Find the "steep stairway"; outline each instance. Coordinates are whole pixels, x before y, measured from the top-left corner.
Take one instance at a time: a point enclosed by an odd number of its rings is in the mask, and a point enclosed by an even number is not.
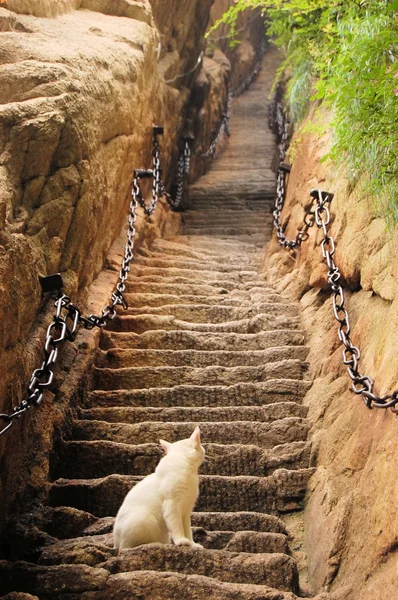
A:
[[[126,598],[149,600],[180,598],[230,600],[292,600],[300,593],[297,563],[291,554],[284,516],[301,511],[311,470],[306,409],[300,402],[311,384],[305,379],[307,355],[298,307],[272,289],[258,273],[265,244],[272,234],[271,202],[275,178],[270,168],[275,141],[267,126],[268,95],[277,60],[273,53],[268,53],[260,76],[247,93],[234,101],[231,139],[222,154],[215,160],[210,172],[191,188],[191,209],[184,213],[181,235],[155,241],[150,249],[140,250],[129,276],[127,297],[130,308],[119,316],[102,337],[94,371],[92,390],[83,400],[72,429],[52,467],[53,480],[49,494],[48,531],[53,541],[38,553],[38,563],[2,564],[1,576],[10,588],[35,594],[42,600],[108,600]],[[112,546],[112,521],[128,489],[144,476],[153,471],[161,455],[158,438],[174,441],[189,436],[199,423],[208,460],[201,467],[200,494],[193,520],[195,540],[204,545],[204,550],[153,544],[117,553]]]

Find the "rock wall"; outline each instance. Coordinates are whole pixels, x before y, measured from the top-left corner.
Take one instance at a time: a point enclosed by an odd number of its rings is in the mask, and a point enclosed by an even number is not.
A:
[[[261,11],[257,9],[255,10],[247,10],[239,15],[237,23],[237,28],[239,44],[233,48],[230,47],[230,40],[228,36],[230,29],[228,25],[222,25],[214,32],[210,35],[208,47],[210,51],[213,48],[217,47],[224,53],[232,65],[231,84],[232,89],[237,88],[240,84],[251,72],[257,60],[261,47],[265,39],[265,31],[264,20],[261,15]],[[234,4],[234,0],[215,0],[211,10],[211,23],[215,22],[226,12],[228,8]]]
[[[278,283],[279,288],[299,299],[303,310],[303,325],[308,335],[310,372],[315,381],[306,399],[312,424],[312,433],[317,451],[317,470],[311,482],[305,517],[306,543],[309,560],[309,574],[314,590],[330,589],[346,600],[394,600],[397,594],[398,502],[398,418],[387,410],[368,410],[360,399],[349,391],[350,381],[342,363],[342,352],[325,275],[327,266],[321,262],[320,234],[315,226],[310,232],[310,238],[294,256],[279,248],[275,236],[267,250],[267,278]],[[302,225],[304,209],[309,204],[309,190],[314,187],[336,193],[331,205],[332,221],[331,232],[336,242],[335,260],[342,272],[347,290],[347,307],[350,315],[353,341],[361,350],[360,371],[374,378],[376,392],[384,394],[398,388],[398,372],[396,359],[398,348],[398,271],[396,230],[389,229],[377,209],[366,196],[359,182],[334,165],[319,162],[331,144],[330,135],[299,134],[294,137],[291,153],[293,165],[289,180],[287,201],[282,216],[288,237],[294,237]]]
[[[86,301],[89,286],[101,271],[110,247],[126,222],[133,168],[151,166],[151,135],[153,123],[164,124],[165,134],[162,140],[162,160],[166,182],[172,177],[177,144],[189,91],[186,87],[165,85],[162,66],[158,61],[158,45],[162,36],[175,38],[173,27],[182,20],[185,34],[178,38],[177,49],[188,63],[197,57],[197,48],[184,41],[200,40],[206,25],[210,3],[192,0],[168,6],[167,21],[162,23],[161,3],[153,2],[156,27],[149,2],[90,0],[63,2],[47,0],[8,0],[7,8],[0,8],[0,190],[0,288],[2,292],[0,311],[0,354],[3,376],[0,383],[0,412],[8,412],[21,400],[31,373],[43,360],[43,339],[52,314],[51,304],[42,299],[38,276],[61,271],[67,292],[80,306]],[[38,496],[47,479],[46,449],[51,447],[54,426],[61,423],[71,395],[78,390],[79,374],[73,366],[78,346],[70,345],[61,354],[61,367],[56,376],[60,391],[54,398],[48,393],[43,407],[32,415],[25,415],[0,442],[0,486],[2,525],[6,522],[10,507],[17,512],[21,488],[30,489],[30,499]],[[178,218],[163,205],[150,220],[138,219],[138,237],[148,240],[166,227],[178,227]],[[90,298],[91,306],[98,311],[108,299],[117,274],[112,270],[102,274]],[[89,353],[93,341],[79,336],[80,351]],[[120,259],[120,244],[116,247],[114,269]],[[68,372],[69,387],[62,387],[63,378]],[[184,20],[179,19],[185,6]]]

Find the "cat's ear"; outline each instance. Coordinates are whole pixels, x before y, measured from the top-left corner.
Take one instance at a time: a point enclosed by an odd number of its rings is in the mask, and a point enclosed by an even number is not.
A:
[[[196,448],[200,449],[200,430],[198,426],[197,426],[194,431],[190,438],[194,443]]]
[[[172,444],[171,443],[166,441],[167,440],[160,439],[159,441],[161,446],[166,455],[169,449]]]

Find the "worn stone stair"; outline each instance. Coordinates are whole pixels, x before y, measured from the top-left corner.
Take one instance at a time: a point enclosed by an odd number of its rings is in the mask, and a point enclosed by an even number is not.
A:
[[[44,513],[47,539],[36,553],[36,562],[0,562],[0,578],[8,591],[17,590],[35,594],[42,600],[108,600],[124,598],[155,600],[180,598],[230,600],[294,600],[301,592],[296,560],[289,547],[290,536],[283,519],[301,510],[312,469],[307,411],[301,402],[311,383],[305,379],[307,355],[298,307],[267,285],[259,273],[264,245],[271,235],[271,199],[276,179],[270,168],[275,142],[267,127],[267,101],[276,63],[273,53],[265,56],[263,72],[245,95],[234,101],[231,140],[210,171],[190,189],[191,209],[183,213],[183,231],[173,238],[156,240],[150,248],[140,248],[130,273],[127,288],[128,311],[121,313],[102,336],[94,368],[91,390],[82,398],[75,419],[62,444],[54,454],[51,467],[52,480]],[[112,530],[114,517],[127,491],[155,468],[161,456],[159,437],[174,441],[188,436],[199,423],[207,456],[200,473],[200,494],[192,520],[195,540],[204,546],[203,550],[154,543],[118,553],[113,549]]]

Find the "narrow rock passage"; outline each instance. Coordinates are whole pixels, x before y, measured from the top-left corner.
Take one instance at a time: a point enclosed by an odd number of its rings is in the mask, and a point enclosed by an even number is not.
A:
[[[43,550],[36,566],[24,564],[24,577],[30,581],[30,591],[44,600],[109,600],[115,598],[167,599],[180,598],[230,600],[292,600],[299,593],[298,568],[290,553],[284,515],[301,509],[310,473],[307,413],[300,401],[311,384],[305,380],[306,353],[298,308],[266,284],[258,272],[265,244],[272,234],[271,201],[274,190],[274,173],[269,169],[276,142],[268,127],[268,97],[278,57],[271,52],[265,56],[263,71],[248,92],[234,101],[230,140],[226,149],[216,159],[209,173],[191,188],[191,208],[183,216],[183,230],[179,236],[157,240],[148,251],[141,250],[130,273],[127,298],[131,308],[116,319],[112,331],[104,331],[94,373],[94,388],[82,402],[78,419],[57,463],[52,466],[54,479],[49,496],[52,518],[49,533],[59,540]],[[175,441],[191,434],[198,423],[209,461],[201,467],[200,495],[193,519],[196,540],[205,546],[203,550],[152,544],[121,552],[118,556],[112,548],[112,521],[129,487],[154,469],[160,457],[159,438]]]

